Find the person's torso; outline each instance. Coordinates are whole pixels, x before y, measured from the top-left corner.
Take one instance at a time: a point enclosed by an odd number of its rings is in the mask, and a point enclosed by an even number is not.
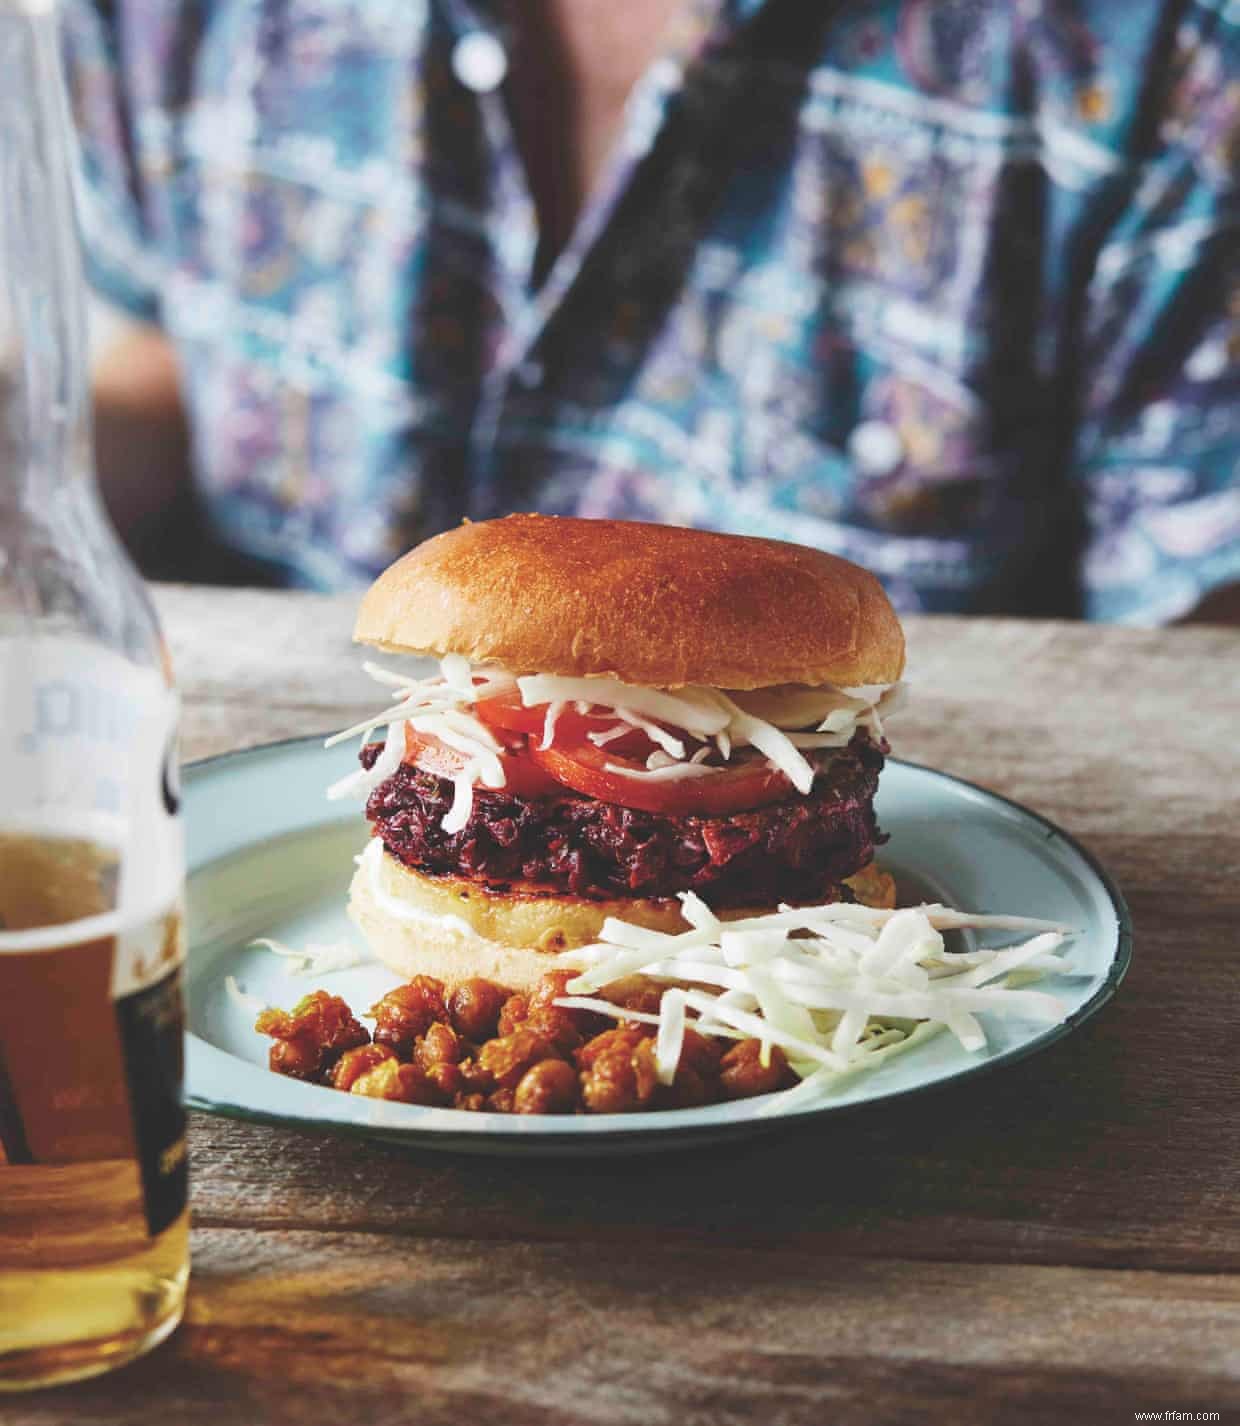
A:
[[[149,224],[166,266],[163,320],[184,355],[205,505],[227,540],[306,584],[364,581],[417,539],[459,520],[517,509],[667,520],[815,543],[871,565],[906,608],[1032,607],[1068,501],[1060,472],[1072,416],[1064,381],[1073,313],[1067,232],[1086,227],[1115,163],[1109,119],[1125,110],[1123,32],[1102,38],[1051,7],[915,0],[868,5],[745,0],[690,4],[631,96],[614,148],[557,259],[539,274],[537,214],[509,116],[507,37],[494,15],[451,0],[216,1],[206,6],[130,6],[135,43],[164,62],[146,67],[133,118]]]

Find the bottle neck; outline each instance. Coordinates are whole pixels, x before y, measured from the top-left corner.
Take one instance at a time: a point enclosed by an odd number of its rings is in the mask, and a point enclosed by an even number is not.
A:
[[[23,513],[35,517],[66,488],[93,480],[82,272],[71,175],[75,148],[59,54],[56,14],[51,0],[0,0],[0,217],[0,517],[8,519]]]

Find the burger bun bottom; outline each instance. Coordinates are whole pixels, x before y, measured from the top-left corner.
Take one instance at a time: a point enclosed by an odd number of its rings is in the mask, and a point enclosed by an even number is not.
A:
[[[421,973],[438,978],[450,988],[472,978],[484,978],[518,992],[532,988],[555,963],[557,953],[597,941],[604,919],[613,917],[654,930],[672,933],[688,930],[677,899],[636,899],[595,900],[535,891],[498,892],[466,879],[423,875],[406,867],[386,852],[371,866],[369,857],[358,867],[350,891],[349,913],[378,960],[405,979]],[[882,908],[895,906],[895,881],[872,863],[846,883],[861,903]],[[723,920],[761,914],[774,907],[729,908],[719,913]]]

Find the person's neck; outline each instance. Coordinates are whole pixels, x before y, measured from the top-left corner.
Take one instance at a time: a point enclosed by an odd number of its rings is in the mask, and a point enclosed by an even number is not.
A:
[[[541,278],[570,237],[582,207],[599,180],[619,132],[625,105],[634,85],[659,52],[667,23],[683,0],[577,0],[524,0],[508,9],[515,36],[512,89],[514,121],[539,217],[541,236],[537,276]]]

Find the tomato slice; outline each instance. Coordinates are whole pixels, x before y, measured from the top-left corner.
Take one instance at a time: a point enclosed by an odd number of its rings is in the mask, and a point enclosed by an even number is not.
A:
[[[525,734],[535,743],[541,741],[544,730],[547,703],[527,707],[522,702],[519,690],[515,686],[475,703],[472,708],[478,718],[494,728]],[[554,743],[570,745],[587,742],[587,733],[612,730],[621,720],[608,711],[581,715],[573,705],[563,709],[555,721]],[[640,729],[633,728],[610,740],[605,746],[608,750],[627,756],[644,758],[655,745]]]
[[[405,722],[405,750],[404,761],[440,777],[451,778],[463,769],[467,761],[463,754],[441,742],[437,737],[416,731],[411,723]]]
[[[479,719],[493,727],[529,735],[542,734],[546,704],[527,708],[522,702],[519,690],[514,686],[475,702],[472,710]]]
[[[568,788],[602,801],[667,816],[717,816],[746,811],[785,799],[794,791],[787,777],[762,759],[741,761],[705,776],[652,782],[611,770],[617,766],[645,773],[644,758],[654,745],[638,728],[600,748],[585,739],[584,732],[613,726],[616,720],[608,714],[581,714],[566,708],[558,721],[552,748],[539,749],[546,705],[525,709],[516,690],[474,704],[477,715],[498,731],[524,735],[526,743],[503,754],[507,792],[529,799],[560,795]],[[453,778],[465,765],[467,758],[432,735],[420,733],[405,724],[406,761],[440,777]]]
[[[448,746],[432,735],[415,731],[410,723],[405,723],[405,761],[439,777],[452,778],[464,768],[467,760],[463,754]],[[506,780],[503,791],[530,799],[563,794],[563,786],[523,750],[506,753],[502,757]]]
[[[746,811],[785,799],[794,789],[787,777],[763,760],[741,762],[709,775],[663,781],[646,781],[611,770],[606,765],[620,766],[636,772],[645,771],[644,763],[617,754],[610,746],[599,748],[588,742],[562,746],[558,741],[545,751],[531,745],[528,756],[562,784],[599,800],[667,816],[714,816]]]

